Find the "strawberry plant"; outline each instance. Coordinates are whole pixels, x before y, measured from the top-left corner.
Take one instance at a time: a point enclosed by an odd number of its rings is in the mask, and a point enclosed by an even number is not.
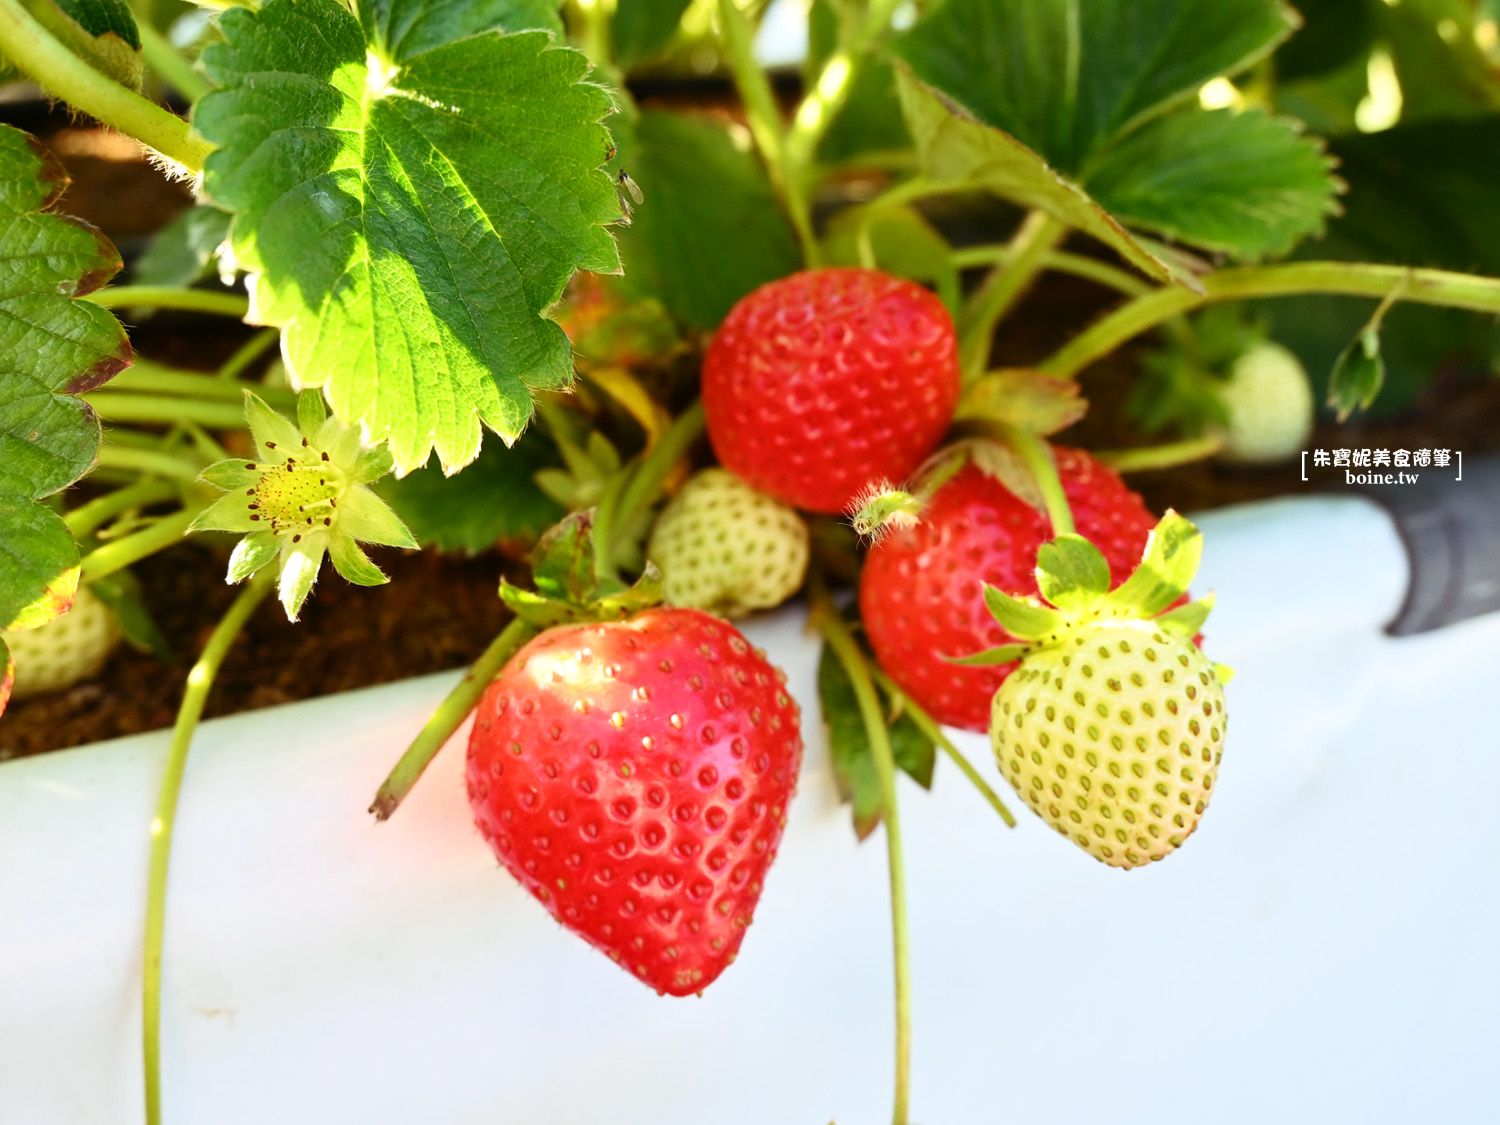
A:
[[[895,970],[894,1121],[909,1116],[912,987],[898,777],[934,785],[952,765],[1008,825],[1011,812],[942,725],[989,731],[999,773],[1044,822],[1107,865],[1136,868],[1165,857],[1200,827],[1223,755],[1230,698],[1189,590],[1202,540],[1181,516],[1156,517],[1117,474],[1224,454],[1249,462],[1295,453],[1321,396],[1336,418],[1410,398],[1434,354],[1483,355],[1500,299],[1489,177],[1454,153],[1493,155],[1500,86],[1466,5],[1305,2],[1305,17],[1278,0],[812,0],[803,72],[771,76],[756,60],[760,0],[277,0],[213,7],[208,29],[184,50],[125,0],[0,0],[0,61],[61,103],[135,140],[196,198],[116,285],[123,257],[99,231],[62,213],[68,174],[38,138],[0,124],[0,710],[68,622],[148,648],[158,643],[130,569],[191,537],[240,590],[188,673],[153,829],[144,970],[146,1118],[159,1122],[162,945],[174,817],[197,722],[234,639],[272,590],[295,622],[322,579],[383,584],[382,548],[530,556],[532,581],[499,585],[510,620],[394,764],[371,809],[385,820],[471,715],[467,779],[478,838],[558,921],[661,994],[694,994],[756,948],[747,931],[780,843],[812,714],[821,710],[835,778],[861,839],[881,828],[889,866]],[[1143,432],[1176,429],[1163,444],[1085,453],[1066,432],[1089,412],[1079,374],[1146,335],[1157,336],[1124,403]],[[136,324],[155,312],[241,321],[258,329],[214,372],[142,357],[114,310]],[[823,646],[815,708],[727,620],[801,596]],[[1047,274],[1082,279],[1113,303],[1039,345],[1024,302]],[[726,95],[706,112],[643,96],[643,80],[683,63],[720,69]],[[1385,110],[1371,85],[1347,85],[1382,50],[1401,77],[1411,120],[1359,133]]]

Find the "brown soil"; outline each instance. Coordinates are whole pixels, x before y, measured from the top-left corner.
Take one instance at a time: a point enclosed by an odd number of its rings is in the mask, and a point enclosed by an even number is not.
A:
[[[505,622],[495,589],[502,570],[515,568],[495,555],[468,560],[385,550],[376,557],[393,581],[374,590],[350,586],[328,568],[299,625],[290,625],[275,604],[261,608],[223,666],[207,714],[232,713],[460,666],[479,654]],[[178,660],[171,669],[122,646],[96,680],[62,693],[13,703],[0,724],[0,760],[171,725],[187,669],[235,592],[223,583],[223,557],[191,542],[135,566],[148,603]],[[88,129],[47,133],[76,179],[61,207],[97,224],[127,252],[190,200],[183,188],[165,183],[129,146]],[[1445,384],[1439,381],[1430,390],[1417,417],[1359,430],[1358,445],[1445,445],[1476,454],[1495,447],[1500,433],[1500,384]],[[1210,463],[1135,476],[1131,479],[1152,507],[1194,510],[1308,490],[1294,469],[1238,469]],[[1037,361],[1113,300],[1093,286],[1066,277],[1047,277],[1008,323],[998,362],[1016,365]],[[140,353],[182,367],[210,369],[231,353],[249,331],[219,319],[162,315],[137,327],[131,334]],[[1120,404],[1136,369],[1139,351],[1128,347],[1083,374],[1083,390],[1095,409],[1060,440],[1093,448],[1146,444],[1123,425]],[[1327,449],[1340,444],[1341,430],[1325,425],[1313,443]],[[1341,444],[1355,443],[1346,429]]]

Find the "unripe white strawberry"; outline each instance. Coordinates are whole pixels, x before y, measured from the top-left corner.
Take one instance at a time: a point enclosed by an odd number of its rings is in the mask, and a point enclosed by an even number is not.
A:
[[[666,600],[677,607],[702,609],[727,617],[739,617],[753,610],[778,606],[798,590],[805,576],[809,554],[807,526],[793,508],[751,488],[725,469],[710,468],[694,474],[662,512],[652,533],[647,555],[661,571]]]
[[[1277,343],[1262,340],[1239,356],[1230,370],[1229,377],[1215,388],[1227,418],[1226,442],[1222,455],[1227,460],[1250,464],[1270,463],[1290,459],[1303,449],[1313,429],[1315,403],[1307,373],[1295,355]]]
[[[1020,662],[993,696],[989,732],[998,767],[1017,792],[1054,829],[1106,864],[1130,869],[1164,857],[1185,842],[1206,810],[1221,759],[1227,723],[1223,686],[1230,671],[1210,662],[1192,641],[1211,609],[1211,597],[1166,611],[1185,592],[1201,557],[1202,537],[1189,522],[1170,510],[1150,535],[1140,567],[1112,592],[1110,568],[1099,550],[1079,535],[1062,535],[1038,549],[1037,586],[1049,605],[986,587],[985,601],[998,622],[1018,641],[957,661],[968,665]]]
[[[1132,868],[1165,857],[1193,832],[1208,803],[1222,753],[1226,722],[1223,690],[1212,664],[1190,640],[1171,635],[1147,620],[1120,620],[1081,626],[1060,646],[1044,648],[1026,657],[994,696],[990,733],[997,762],[1008,781],[1052,827],[1106,864]]]
[[[120,631],[113,612],[86,587],[79,587],[71,610],[38,628],[4,632],[4,640],[14,660],[15,672],[12,694],[15,699],[64,689],[97,674],[120,637]]]

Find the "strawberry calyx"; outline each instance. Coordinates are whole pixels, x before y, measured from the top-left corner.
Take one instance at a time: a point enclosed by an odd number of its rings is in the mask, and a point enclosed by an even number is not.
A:
[[[994,619],[1017,641],[965,656],[946,658],[952,663],[973,667],[1012,663],[1040,650],[1064,646],[1080,629],[1108,620],[1147,620],[1171,635],[1190,640],[1199,633],[1214,604],[1214,594],[1168,610],[1185,594],[1200,565],[1203,539],[1195,524],[1169,509],[1149,537],[1140,563],[1127,580],[1111,591],[1109,566],[1099,549],[1079,534],[1065,534],[1040,546],[1035,571],[1040,598],[1014,596],[986,584],[983,598]],[[1225,666],[1214,665],[1223,684],[1233,673]]]
[[[592,509],[571,514],[543,535],[533,555],[533,589],[528,590],[501,579],[499,597],[516,616],[541,629],[563,624],[621,620],[663,601],[661,576],[656,567],[648,562],[636,583],[628,584],[601,571],[594,529],[594,515]]]

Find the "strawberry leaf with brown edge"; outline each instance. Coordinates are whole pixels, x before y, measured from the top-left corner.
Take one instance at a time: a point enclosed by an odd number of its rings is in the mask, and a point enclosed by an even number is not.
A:
[[[990,372],[973,381],[965,389],[955,412],[955,420],[984,420],[1001,422],[1046,437],[1065,428],[1081,419],[1087,412],[1089,403],[1080,396],[1080,385],[1074,380],[1055,377],[1028,368],[1011,368]]]
[[[398,474],[419,468],[435,448],[445,472],[456,472],[478,455],[484,426],[512,443],[532,417],[532,389],[565,387],[573,377],[572,353],[560,326],[544,316],[576,268],[615,273],[620,259],[606,225],[620,218],[615,186],[602,168],[612,143],[602,120],[615,108],[609,92],[589,80],[586,56],[555,44],[552,30],[529,30],[541,9],[535,3],[461,5],[453,0],[361,0],[358,17],[335,0],[272,0],[256,11],[236,7],[219,19],[225,41],[205,50],[204,67],[220,88],[198,102],[193,123],[217,148],[205,165],[205,189],[212,202],[236,213],[230,237],[237,260],[251,272],[252,320],[284,327],[283,356],[295,383],[322,387],[340,419],[389,444]]]
[[[825,644],[818,666],[818,684],[823,716],[827,731],[835,780],[841,799],[850,804],[856,836],[864,840],[882,820],[882,795],[868,737],[851,682],[836,654]],[[892,713],[887,702],[886,706],[892,750],[897,766],[925,788],[931,788],[937,748],[906,714]]]
[[[131,349],[119,322],[105,308],[76,298],[96,290],[120,269],[120,257],[112,244],[90,225],[49,212],[68,183],[62,166],[25,133],[0,124],[0,230],[0,544],[0,628],[35,628],[68,610],[78,582],[79,550],[59,515],[37,501],[71,485],[96,461],[100,432],[98,417],[77,395],[102,385],[131,362]]]

